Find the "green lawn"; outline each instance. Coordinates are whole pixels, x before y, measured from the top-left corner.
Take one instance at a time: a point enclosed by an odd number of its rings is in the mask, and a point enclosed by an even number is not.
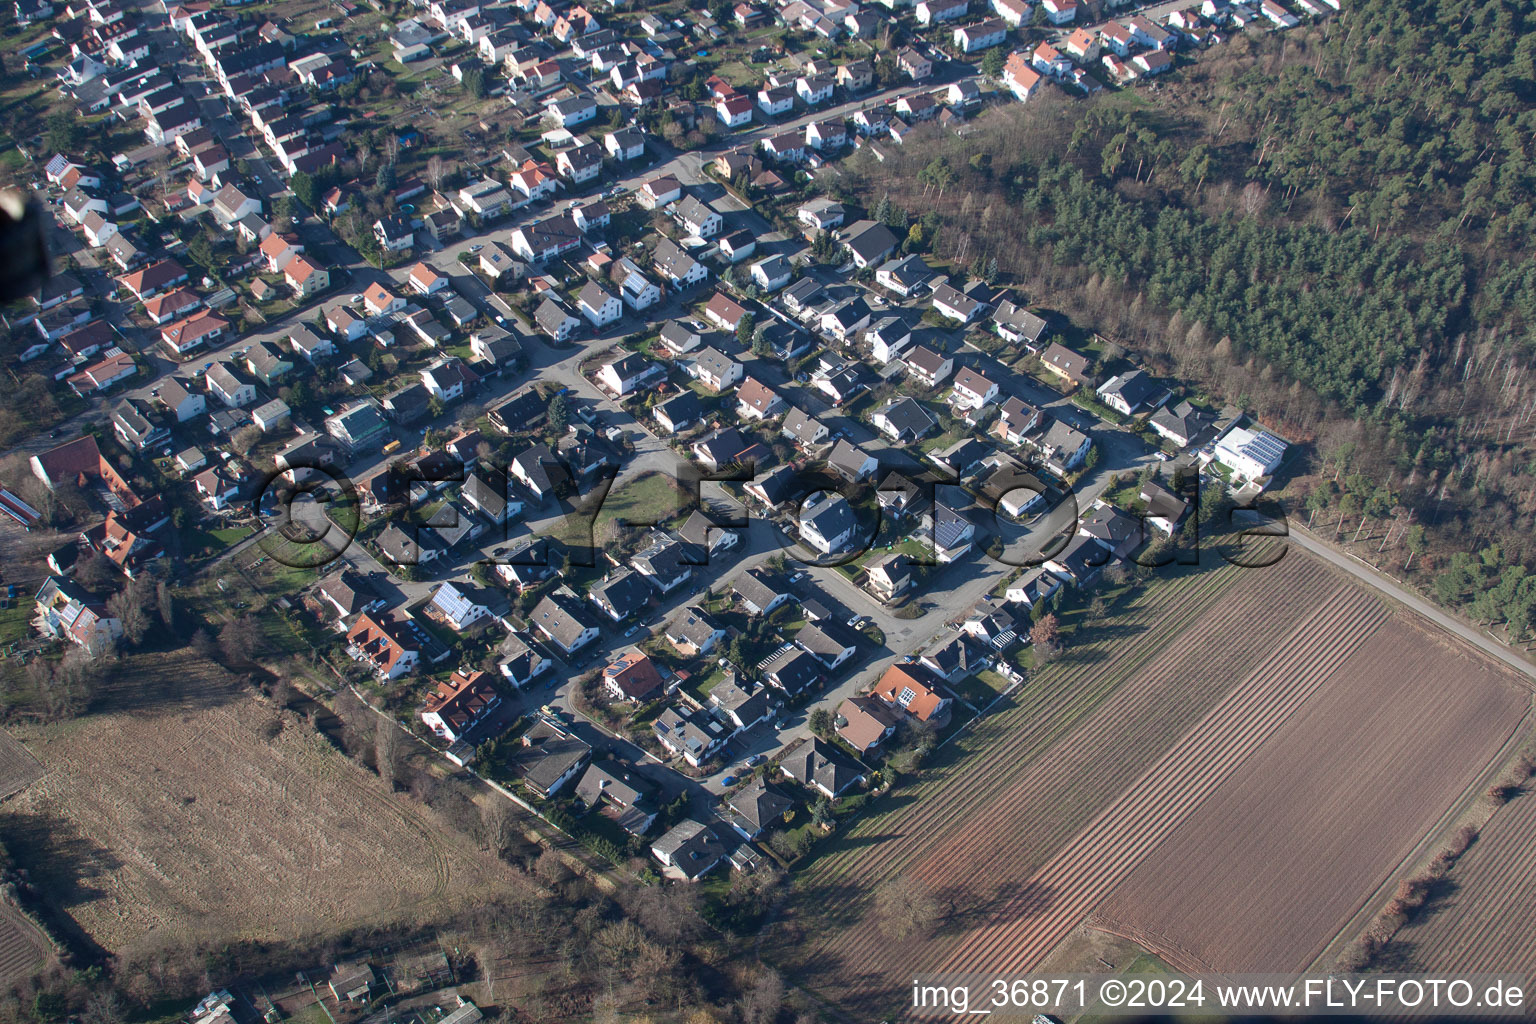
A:
[[[956,694],[979,709],[983,708],[1005,690],[1009,684],[1002,676],[992,670],[988,669],[966,678],[951,687]]]
[[[0,609],[0,645],[7,645],[24,639],[27,634],[29,621],[34,609],[34,604],[30,599],[31,595],[18,588],[17,597],[11,608]]]
[[[620,518],[637,522],[664,521],[677,517],[682,511],[682,497],[670,479],[659,473],[647,473],[635,478],[610,492],[598,513],[596,525],[601,526],[606,523]]]

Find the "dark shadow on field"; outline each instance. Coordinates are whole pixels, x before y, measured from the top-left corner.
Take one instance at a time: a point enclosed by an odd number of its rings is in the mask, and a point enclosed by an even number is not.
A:
[[[1147,633],[1149,626],[1141,623],[1123,623],[1106,621],[1098,624],[1078,627],[1079,643],[1093,642],[1104,639],[1123,639]],[[1119,614],[1124,613],[1124,608],[1111,608],[1112,613]]]
[[[1069,648],[1055,658],[1055,663],[1060,664],[1085,665],[1094,664],[1106,660],[1110,653],[1099,649],[1077,648]]]
[[[111,875],[123,865],[111,851],[79,832],[69,820],[41,811],[13,811],[0,816],[0,832],[4,837],[5,847],[27,887],[24,903],[44,920],[50,930],[67,944],[71,951],[88,962],[104,962],[108,952],[94,942],[71,917],[67,909],[101,897],[104,893],[93,881]]]
[[[853,879],[840,878],[806,887],[797,893],[795,901],[799,912],[798,920],[808,933],[815,934],[850,926],[862,918],[872,907],[873,889],[869,885]]]
[[[990,891],[980,890],[974,885],[962,881],[937,893],[938,901],[948,909],[937,934],[959,934],[981,926],[1001,916],[1010,921],[1026,919],[1044,913],[1054,904],[1057,892],[1054,888],[1034,883],[1021,886],[1004,881],[993,886]]]
[[[98,688],[93,696],[89,711],[94,715],[128,712],[138,715],[178,710],[193,711],[216,707],[245,699],[249,693],[238,677],[214,662],[189,656],[184,650],[180,659],[147,663],[141,659],[162,657],[158,655],[132,655],[125,659]]]
[[[1410,941],[1395,938],[1377,953],[1371,964],[1372,969],[1390,973],[1418,973],[1426,968],[1418,962],[1416,944]]]

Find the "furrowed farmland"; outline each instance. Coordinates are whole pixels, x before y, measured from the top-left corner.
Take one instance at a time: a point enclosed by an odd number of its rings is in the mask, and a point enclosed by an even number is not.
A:
[[[1121,884],[1102,909],[1107,928],[1136,939],[1176,965],[1192,971],[1283,971],[1304,969],[1496,755],[1524,719],[1530,702],[1503,669],[1424,630],[1405,616],[1395,616],[1379,626],[1318,686],[1315,695],[1250,759]]]
[[[1371,880],[1392,867],[1437,819],[1518,726],[1529,701],[1497,669],[1400,620],[1376,597],[1295,550],[1269,570],[1214,569],[1131,588],[1104,624],[1083,629],[1067,656],[1037,672],[1008,707],[956,741],[920,783],[865,818],[803,874],[796,902],[780,928],[781,956],[811,977],[810,986],[842,1006],[893,1012],[913,971],[1018,971],[1034,966],[1112,893],[1137,891],[1126,881],[1208,801],[1244,784],[1256,754],[1290,758],[1284,773],[1261,775],[1276,791],[1251,791],[1252,813],[1264,821],[1269,800],[1280,815],[1290,810],[1288,788],[1304,778],[1308,794],[1334,794],[1328,822],[1348,824],[1354,805],[1400,789],[1404,796],[1382,814],[1402,822],[1361,877],[1340,880],[1349,899],[1298,925],[1302,943],[1324,944],[1372,889]],[[921,927],[893,926],[881,886],[925,893],[932,900],[932,921]],[[1403,757],[1426,752],[1459,767],[1441,784],[1412,772],[1398,782]],[[1352,741],[1353,750],[1323,759],[1302,755],[1298,743]],[[1467,685],[1434,697],[1431,681],[1445,671],[1468,677]],[[1360,709],[1373,693],[1378,704],[1422,703],[1423,710]],[[1231,908],[1234,899],[1212,901],[1184,892],[1184,905]],[[1383,677],[1405,687],[1403,697],[1382,697]],[[1331,735],[1321,725],[1343,713],[1352,717]],[[1296,856],[1315,870],[1318,852],[1298,850]],[[1232,883],[1240,888],[1256,874],[1239,872]]]
[[[1393,969],[1446,972],[1522,972],[1529,978],[1536,977],[1536,882],[1536,797],[1527,792],[1499,810],[1481,830],[1473,846],[1459,859],[1447,879],[1434,894],[1421,919],[1399,931],[1388,948],[1386,963]]]
[[[264,703],[208,662],[136,657],[134,683],[147,691],[171,688],[197,696],[147,710],[112,711],[38,730],[27,739],[47,772],[0,812],[14,859],[27,870],[56,910],[103,948],[116,954],[139,945],[168,946],[202,937],[213,920],[223,941],[266,941],[332,933],[347,927],[426,920],[464,900],[493,897],[525,885],[421,805],[389,795],[381,781],[342,755],[299,716]]]

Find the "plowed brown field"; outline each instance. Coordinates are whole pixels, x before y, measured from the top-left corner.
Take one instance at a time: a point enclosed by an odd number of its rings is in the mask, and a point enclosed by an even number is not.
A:
[[[405,797],[388,794],[377,778],[340,754],[301,719],[257,702],[240,684],[217,682],[220,669],[193,661],[153,667],[189,684],[200,675],[199,704],[182,703],[157,711],[98,714],[38,732],[31,743],[47,774],[0,809],[0,824],[31,864],[38,887],[100,945],[115,953],[142,939],[171,943],[205,936],[205,925],[224,941],[292,939],[364,924],[427,919],[454,904],[524,886],[445,821]],[[167,683],[142,673],[146,690]]]
[[[1301,953],[1330,939],[1340,922],[1436,820],[1515,728],[1529,701],[1498,669],[1447,640],[1398,619],[1372,594],[1293,548],[1277,568],[1250,572],[1219,570],[1152,584],[1079,658],[1039,671],[1012,708],[985,722],[903,802],[865,819],[803,875],[774,952],[833,1003],[865,1013],[899,1013],[912,973],[1022,971],[1034,966],[1112,893],[1136,894],[1139,863],[1191,834],[1185,823],[1236,791],[1253,817],[1233,826],[1256,845],[1223,880],[1238,890],[1262,875],[1256,848],[1277,838],[1269,810],[1295,830],[1296,790],[1318,805],[1324,821],[1349,828],[1363,806],[1382,798],[1381,814],[1365,817],[1381,832],[1380,849],[1363,849],[1364,873],[1309,881],[1332,896],[1320,913],[1307,908],[1285,933]],[[931,935],[895,941],[874,908],[873,890],[897,874],[920,879],[939,899],[943,920]],[[1227,891],[1215,898],[1190,888],[1178,905],[1243,918],[1240,898]],[[1286,864],[1326,865],[1326,848],[1281,852]],[[1167,947],[1182,951],[1188,929],[1171,913]],[[1207,862],[1185,844],[1182,863],[1192,874]],[[1348,751],[1302,751],[1305,743],[1353,743]],[[1301,883],[1287,875],[1271,898],[1293,897]],[[1179,856],[1169,856],[1169,875],[1179,872]],[[1272,765],[1256,777],[1249,764]]]
[[[41,777],[43,770],[38,760],[18,741],[7,733],[0,732],[0,800],[13,796]]]
[[[1393,940],[1389,952],[1392,961],[1407,968],[1448,974],[1459,972],[1517,972],[1536,980],[1536,835],[1536,795],[1525,794],[1499,810],[1482,829],[1476,842],[1459,860],[1449,876],[1454,891],[1431,904],[1429,913],[1418,922],[1401,930]]]
[[[1116,889],[1100,914],[1106,927],[1136,939],[1177,965],[1193,971],[1299,971],[1306,968],[1492,759],[1524,718],[1530,703],[1507,670],[1400,615],[1375,630],[1288,722]]]

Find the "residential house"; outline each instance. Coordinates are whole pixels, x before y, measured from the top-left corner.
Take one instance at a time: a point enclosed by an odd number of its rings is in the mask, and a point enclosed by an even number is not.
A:
[[[515,751],[511,758],[513,771],[536,796],[546,800],[555,796],[580,775],[590,761],[591,747],[572,733],[545,718],[541,718],[521,736],[521,749]]]
[[[623,314],[623,304],[621,300],[607,291],[595,281],[589,280],[580,290],[577,297],[577,308],[594,327],[602,327],[619,319]]]
[[[406,299],[398,296],[378,282],[373,282],[363,293],[364,306],[370,315],[382,316],[403,311],[407,305]]]
[[[818,791],[830,799],[835,799],[865,779],[865,770],[863,766],[847,758],[833,746],[818,738],[811,737],[787,752],[779,761],[780,770],[788,777],[811,789]]]
[[[325,421],[327,432],[355,452],[381,445],[388,433],[388,426],[373,401],[363,400],[344,407]]]
[[[183,379],[173,376],[168,376],[162,380],[152,394],[174,417],[177,423],[185,423],[203,414],[206,410],[206,401],[203,395],[192,391]]]
[[[662,238],[653,252],[653,267],[673,288],[683,289],[701,283],[708,278],[708,270],[703,264],[696,261],[684,250],[669,238]]]
[[[639,353],[626,352],[601,367],[594,376],[599,384],[612,394],[622,397],[637,391],[652,377],[664,373],[660,366],[649,361]]]
[[[1185,399],[1163,406],[1152,414],[1148,421],[1152,429],[1160,436],[1181,448],[1189,446],[1213,424],[1214,418],[1210,414],[1198,409]]]
[[[828,673],[837,669],[857,652],[857,639],[837,624],[830,621],[808,623],[793,638],[796,645],[817,659]]]
[[[1144,371],[1137,369],[1112,377],[1097,389],[1098,396],[1106,405],[1127,416],[1135,415],[1146,407],[1160,404],[1167,394],[1167,389],[1160,386]]]
[[[1166,535],[1171,535],[1183,521],[1190,509],[1190,502],[1154,479],[1144,482],[1137,497],[1145,504],[1145,521]]]
[[[491,240],[486,242],[478,258],[478,269],[493,283],[505,284],[526,274],[526,266],[518,260],[513,252],[500,242]]]
[[[686,881],[695,881],[715,868],[725,859],[726,851],[725,846],[706,825],[690,818],[680,822],[652,845],[651,852],[664,867]]]
[[[688,196],[676,204],[673,213],[676,220],[690,235],[702,238],[711,238],[720,233],[723,226],[722,216],[694,196]]]
[[[1073,384],[1080,385],[1092,385],[1094,379],[1091,372],[1093,363],[1091,358],[1067,348],[1059,343],[1052,343],[1042,352],[1040,357],[1044,369]]]
[[[473,588],[464,583],[444,582],[437,587],[426,607],[425,612],[428,617],[445,625],[456,632],[463,633],[482,621],[493,617],[490,608],[476,594]]]
[[[941,724],[946,718],[953,699],[945,691],[943,680],[933,670],[919,663],[906,662],[892,665],[885,672],[870,694],[890,706],[899,708],[920,722]]]
[[[613,700],[638,702],[648,700],[659,694],[663,687],[664,681],[654,661],[637,647],[629,647],[603,669],[603,682],[605,690]]]
[[[889,400],[886,406],[874,414],[873,421],[877,428],[897,442],[910,443],[923,438],[936,427],[936,422],[918,402],[909,397]]]
[[[936,273],[917,253],[886,262],[876,271],[875,280],[878,285],[904,298],[911,297],[933,280]]]
[[[114,432],[122,443],[131,450],[146,451],[169,440],[170,432],[158,422],[148,404],[138,399],[127,398],[112,413],[112,423]]]
[[[1043,319],[1010,300],[1003,300],[995,310],[992,320],[994,331],[1005,340],[1035,349],[1046,325]]]
[[[486,719],[502,703],[501,695],[484,671],[474,671],[468,674],[455,670],[446,683],[440,683],[427,701],[420,714],[422,722],[437,735],[450,743],[457,743],[478,723]]]
[[[846,216],[846,211],[842,204],[823,197],[817,197],[800,206],[797,212],[797,220],[807,228],[816,231],[831,230],[843,224]]]
[[[226,319],[208,310],[201,310],[179,321],[166,324],[161,330],[161,342],[178,355],[185,355],[223,337],[231,325]]]
[[[634,767],[611,759],[591,763],[577,782],[575,795],[590,810],[597,810],[625,832],[633,836],[640,836],[650,829],[657,816],[656,802],[657,786],[634,771]]]
[[[912,47],[905,47],[896,52],[896,62],[900,71],[913,81],[922,81],[932,76],[933,68],[932,61]]]
[[[1044,416],[1041,428],[1036,433],[1025,438],[1025,443],[1039,453],[1044,464],[1051,472],[1064,477],[1082,465],[1091,449],[1092,440],[1089,436],[1062,420]]]
[[[582,323],[568,310],[552,298],[546,297],[535,312],[534,321],[543,332],[556,341],[563,342],[569,340]]]
[[[951,398],[952,403],[959,408],[974,411],[978,411],[997,399],[1000,392],[999,385],[971,367],[966,366],[961,368],[956,375]]]
[[[632,616],[644,614],[650,605],[653,595],[652,588],[646,577],[630,568],[625,568],[612,573],[591,587],[587,595],[588,599],[615,622],[621,622]]]
[[[615,262],[612,278],[618,286],[622,300],[632,310],[643,310],[659,302],[661,298],[660,288],[645,275],[629,256],[624,256]]]
[[[737,407],[738,415],[746,419],[760,420],[774,417],[784,412],[789,407],[778,392],[754,378],[748,377],[742,383],[737,392]]]
[[[228,364],[220,362],[216,364],[205,373],[205,381],[209,392],[219,399],[229,408],[239,408],[252,403],[256,397],[255,387],[237,375]]]
[[[841,233],[841,240],[855,266],[862,270],[885,260],[897,247],[898,241],[893,233],[884,225],[875,221],[861,220],[848,227]]]
[[[317,582],[315,593],[320,600],[334,608],[339,618],[344,619],[357,614],[373,612],[383,607],[386,603],[382,595],[375,589],[366,576],[348,568],[331,574]]]
[[[537,444],[520,453],[513,460],[510,468],[514,477],[534,494],[541,501],[572,487],[572,481],[564,463],[546,445]]]
[[[781,432],[792,439],[800,447],[807,450],[826,441],[830,434],[829,428],[819,419],[797,408],[790,408],[781,427]]]
[[[725,630],[697,604],[687,608],[665,628],[665,638],[684,655],[696,656],[709,654],[726,636]]]
[[[688,430],[701,422],[704,411],[698,396],[691,390],[685,389],[675,396],[653,406],[652,413],[658,424],[670,433],[677,434]]]
[[[413,634],[400,623],[367,613],[361,613],[347,632],[348,652],[355,660],[368,664],[381,679],[387,681],[399,678],[415,670],[420,665],[420,648]]]
[[[956,20],[965,16],[969,5],[963,0],[920,0],[914,7],[914,15],[919,25],[926,27],[945,22]]]
[[[1146,540],[1144,525],[1140,519],[1108,504],[1100,504],[1079,523],[1077,535],[1094,539],[1108,554],[1110,559],[1123,559],[1141,545]]]
[[[1041,73],[1033,67],[1029,57],[1022,51],[1016,51],[1009,56],[1005,62],[1002,78],[1003,85],[1021,102],[1026,101],[1032,96],[1042,79]]]
[[[953,45],[964,54],[971,54],[1003,44],[1007,39],[1008,26],[1001,18],[995,18],[954,29],[952,36]]]
[[[853,696],[843,700],[834,716],[833,723],[839,737],[861,754],[868,754],[895,733],[901,719],[900,714],[880,699],[872,696]]]
[[[529,616],[529,622],[535,630],[555,645],[566,655],[571,655],[596,639],[601,629],[599,623],[592,619],[579,600],[567,588],[560,588],[542,597]]]
[[[408,220],[398,215],[387,215],[376,220],[372,227],[374,237],[386,252],[398,252],[410,249],[414,242],[414,233]]]
[[[631,558],[629,564],[663,595],[671,592],[686,583],[691,576],[691,567],[697,561],[681,541],[666,533],[657,531],[647,546]]]
[[[730,794],[726,799],[726,804],[732,813],[727,818],[728,822],[745,840],[752,841],[759,839],[768,829],[784,821],[785,817],[793,808],[793,802],[786,796],[769,786],[765,780],[759,779]]]
[[[825,555],[841,552],[853,537],[859,525],[856,514],[843,496],[834,492],[822,492],[818,498],[814,496],[801,511],[799,521],[799,536],[816,550]]]
[[[635,192],[636,200],[644,207],[650,209],[660,209],[682,198],[682,185],[675,176],[665,175],[646,182]]]
[[[1214,451],[1215,460],[1232,471],[1236,477],[1245,480],[1257,480],[1272,475],[1282,462],[1289,444],[1267,431],[1233,427],[1217,441]]]
[[[689,374],[707,387],[715,391],[723,391],[736,385],[744,376],[744,365],[711,346],[700,350],[687,367]]]
[[[951,357],[920,345],[910,351],[904,358],[908,373],[914,380],[931,389],[936,389],[953,373],[954,363]]]
[[[330,339],[317,336],[308,326],[301,324],[294,327],[290,332],[287,340],[290,348],[309,363],[315,364],[334,355],[336,350]]]
[[[1041,8],[1049,22],[1054,25],[1063,25],[1072,23],[1077,17],[1079,5],[1079,0],[1041,0]]]
[[[781,585],[772,573],[760,567],[753,567],[746,570],[733,581],[732,593],[745,609],[752,615],[768,615],[792,599],[790,591]]]

